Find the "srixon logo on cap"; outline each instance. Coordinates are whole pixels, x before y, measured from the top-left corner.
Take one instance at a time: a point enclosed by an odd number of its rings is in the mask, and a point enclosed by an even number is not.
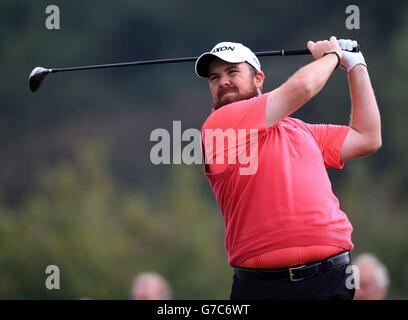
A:
[[[213,49],[211,53],[217,53],[223,51],[225,51],[229,50],[234,51],[235,47],[231,46],[223,46],[221,47],[220,47]]]

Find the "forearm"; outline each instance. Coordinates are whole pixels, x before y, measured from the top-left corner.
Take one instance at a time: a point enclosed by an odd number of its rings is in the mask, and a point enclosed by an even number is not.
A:
[[[349,84],[352,103],[352,107],[350,127],[352,128],[360,134],[370,143],[380,146],[381,144],[381,128],[380,115],[378,107],[372,87],[368,72],[366,67],[362,65],[356,65],[348,74]]]
[[[322,89],[338,63],[338,60],[335,54],[329,54],[303,67],[294,74],[281,86],[268,94],[268,97],[266,113],[266,126],[269,127],[280,121],[282,119],[292,114],[312,98]]]
[[[303,67],[292,76],[294,81],[300,81],[307,89],[307,100],[313,97],[322,89],[333,72],[338,62],[338,57],[334,54],[329,54]]]

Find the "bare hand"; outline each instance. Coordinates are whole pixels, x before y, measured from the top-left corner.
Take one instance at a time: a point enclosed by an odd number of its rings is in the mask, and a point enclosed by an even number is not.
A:
[[[307,47],[312,54],[315,60],[320,59],[325,53],[330,51],[334,51],[338,54],[341,59],[342,55],[342,51],[338,41],[335,36],[331,36],[329,40],[317,41],[316,43],[312,41],[308,41],[307,46]]]

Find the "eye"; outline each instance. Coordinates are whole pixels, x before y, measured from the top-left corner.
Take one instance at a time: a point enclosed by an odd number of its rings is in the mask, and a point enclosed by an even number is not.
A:
[[[238,72],[238,70],[237,69],[233,69],[229,71],[229,74],[234,74]]]
[[[220,77],[217,75],[212,75],[209,77],[209,81],[212,82]]]

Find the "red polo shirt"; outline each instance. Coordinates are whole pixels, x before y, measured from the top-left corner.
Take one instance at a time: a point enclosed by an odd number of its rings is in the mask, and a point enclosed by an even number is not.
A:
[[[207,119],[202,128],[202,137],[206,160],[205,173],[209,181],[224,219],[226,232],[225,244],[230,265],[235,266],[250,258],[273,250],[292,247],[319,245],[337,246],[350,251],[353,247],[351,240],[352,227],[345,213],[340,210],[339,202],[333,192],[326,168],[330,167],[341,169],[344,164],[340,159],[340,150],[349,129],[347,126],[329,125],[314,125],[305,123],[300,120],[288,117],[267,129],[265,125],[265,117],[267,94],[227,105],[213,112]],[[221,140],[217,135],[221,132],[225,134]]]

